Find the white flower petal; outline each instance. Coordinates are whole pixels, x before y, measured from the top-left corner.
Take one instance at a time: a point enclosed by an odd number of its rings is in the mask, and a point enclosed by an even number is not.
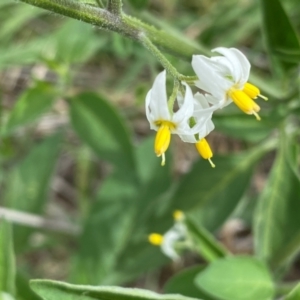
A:
[[[179,256],[175,249],[176,245],[177,242],[183,240],[187,238],[187,230],[185,225],[181,222],[177,222],[164,234],[163,238],[163,242],[161,246],[161,249],[164,254],[174,260],[178,260]]]
[[[194,106],[195,108],[195,110],[200,109],[205,109],[210,107],[207,97],[208,95],[209,94],[205,95],[202,94],[198,92],[194,95],[195,102]]]
[[[170,113],[168,107],[167,101],[166,82],[166,72],[165,70],[159,74],[158,75],[155,80],[153,86],[151,90],[151,99],[149,105],[152,114],[156,120],[170,120]]]
[[[197,141],[194,134],[187,135],[185,134],[180,134],[179,136],[183,142],[190,143],[196,143]]]
[[[199,55],[193,55],[192,66],[195,72],[199,79],[200,80],[195,83],[197,87],[198,87],[211,94],[221,101],[223,101],[226,96],[226,91],[230,88],[231,84],[226,78],[219,73],[218,69],[216,62],[206,57]]]
[[[223,55],[229,60],[233,67],[232,68],[233,72],[232,73],[235,83],[239,84],[244,85],[247,80],[248,80],[250,69],[250,64],[248,60],[244,54],[237,49],[233,48],[228,48],[220,47],[212,50],[212,52],[216,52],[221,54]]]
[[[221,56],[216,56],[209,58],[216,63],[215,68],[219,71],[217,72],[223,76],[221,77],[224,77],[229,81],[232,83],[234,83],[234,82],[233,78],[231,78],[234,71],[232,63],[225,57]]]
[[[212,50],[212,52],[216,52],[221,54],[228,59],[228,60],[232,65],[232,76],[235,83],[238,83],[240,80],[242,75],[242,71],[239,60],[236,56],[235,53],[232,52],[231,49],[223,47],[219,47]]]
[[[214,130],[215,127],[212,121],[212,120],[209,119],[201,129],[198,133],[198,136],[199,140],[207,136],[210,132]]]
[[[241,85],[241,89],[242,88],[249,78],[251,65],[249,61],[245,55],[240,51],[238,49],[232,48],[231,49],[234,54],[235,52],[235,54],[238,59],[239,60],[242,71],[242,75],[240,79],[239,84]]]
[[[161,249],[164,254],[174,260],[178,259],[179,257],[175,249],[175,243],[180,239],[180,235],[176,232],[171,229],[165,233],[163,238],[163,242],[161,246]]]
[[[157,127],[154,122],[155,120],[155,116],[154,118],[153,112],[150,111],[150,107],[151,95],[152,90],[150,90],[147,94],[145,104],[145,108],[147,120],[148,120],[150,124],[150,128],[154,130],[157,130]]]
[[[172,120],[175,124],[179,125],[182,123],[186,123],[193,114],[194,106],[194,99],[192,91],[190,87],[185,83],[182,83],[185,85],[186,89],[185,94],[184,101],[177,112],[173,114]]]

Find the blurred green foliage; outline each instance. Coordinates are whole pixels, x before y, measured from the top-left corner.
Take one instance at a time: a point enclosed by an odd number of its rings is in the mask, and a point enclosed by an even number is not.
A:
[[[126,12],[184,39],[190,38],[200,45],[204,53],[217,46],[241,48],[252,63],[251,79],[270,99],[262,105],[261,123],[231,107],[221,110],[214,118],[216,129],[227,139],[236,141],[244,150],[217,154],[213,157],[217,168],[213,170],[207,162],[199,159],[187,170],[182,167],[178,173],[177,147],[168,153],[166,166],[162,168],[153,151],[153,134],[149,132],[143,111],[145,96],[161,66],[142,46],[115,33],[101,31],[88,24],[54,15],[42,10],[8,0],[1,0],[0,8],[0,203],[3,207],[59,221],[63,219],[72,225],[81,227],[80,233],[68,235],[63,231],[53,231],[42,223],[36,228],[0,220],[0,298],[26,300],[39,299],[29,288],[28,281],[35,277],[66,280],[76,284],[102,285],[133,284],[142,276],[150,287],[170,293],[180,293],[184,296],[163,296],[145,291],[132,291],[119,288],[91,287],[68,285],[52,281],[32,281],[32,289],[44,299],[154,299],[184,300],[190,297],[207,300],[268,300],[280,295],[287,300],[299,300],[299,286],[281,293],[280,289],[299,255],[300,248],[299,229],[300,190],[299,173],[299,118],[300,4],[297,0],[163,1],[123,1]],[[158,249],[148,244],[147,235],[152,232],[164,232],[172,226],[172,211],[182,209],[187,216],[186,225],[196,246],[192,255],[194,266],[168,275],[169,280],[163,288],[164,280],[157,278],[158,270],[170,262]],[[233,255],[215,237],[226,222],[236,215],[251,223],[254,243],[253,255]],[[192,75],[190,63],[167,55],[170,60],[181,73]],[[57,192],[57,182],[63,185],[71,197],[65,197]],[[262,175],[266,181],[263,190],[255,185]],[[57,259],[60,272],[50,272]],[[90,0],[81,2],[96,6],[103,3]],[[26,71],[26,76],[19,83],[18,76]]]

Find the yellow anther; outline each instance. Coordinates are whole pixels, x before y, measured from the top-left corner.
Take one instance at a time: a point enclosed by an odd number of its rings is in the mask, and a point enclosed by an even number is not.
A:
[[[241,90],[231,89],[228,94],[232,99],[237,106],[244,112],[247,114],[252,114],[257,118],[255,119],[260,120],[260,118],[258,114],[257,113],[260,109],[260,107],[250,98],[248,94]]]
[[[153,233],[148,236],[148,240],[152,245],[159,246],[162,244],[163,240],[163,236],[161,234],[155,233]]]
[[[184,213],[180,210],[175,210],[173,213],[173,217],[175,221],[180,221],[184,219]]]
[[[211,150],[210,146],[205,138],[204,138],[200,140],[195,144],[197,149],[199,153],[203,158],[208,160],[213,168],[215,167],[211,159],[213,156],[212,150]]]
[[[260,93],[260,90],[255,86],[247,82],[244,86],[243,92],[247,94],[250,98],[255,99],[257,98]]]
[[[158,157],[162,156],[162,161],[161,165],[163,166],[165,163],[165,153],[167,150],[169,146],[171,138],[171,133],[169,124],[164,124],[166,123],[162,122],[157,132],[155,141],[154,150],[156,154]]]
[[[247,94],[250,98],[255,99],[258,97],[259,97],[265,100],[266,102],[268,99],[268,98],[260,94],[260,90],[255,86],[247,82],[244,86],[243,92]]]

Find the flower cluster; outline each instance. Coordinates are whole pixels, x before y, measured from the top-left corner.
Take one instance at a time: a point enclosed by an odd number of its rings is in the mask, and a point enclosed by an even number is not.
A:
[[[179,253],[183,250],[190,248],[191,241],[190,241],[187,229],[184,220],[185,217],[182,211],[178,210],[173,212],[174,224],[164,235],[157,233],[151,233],[148,237],[149,242],[153,245],[160,246],[162,252],[167,256],[173,260],[178,261],[180,257]]]
[[[194,143],[200,155],[214,166],[211,159],[213,155],[212,151],[205,137],[215,128],[212,119],[214,111],[222,108],[233,102],[246,114],[252,114],[260,121],[258,113],[260,109],[259,105],[254,101],[258,96],[266,100],[268,99],[261,95],[259,89],[255,86],[247,82],[249,77],[250,69],[250,63],[242,52],[234,48],[226,48],[220,47],[211,51],[222,55],[209,58],[202,55],[194,55],[192,61],[192,66],[196,74],[198,79],[194,82],[195,86],[201,89],[202,93],[197,92],[194,96],[189,85],[185,82],[181,82],[174,86],[174,91],[168,100],[166,86],[166,71],[161,72],[156,78],[152,87],[146,97],[146,112],[147,118],[150,124],[150,128],[157,131],[154,148],[155,153],[158,157],[162,156],[162,165],[165,165],[165,153],[169,146],[171,138],[171,134],[177,134],[185,142]],[[176,101],[178,109],[174,112],[174,105]]]

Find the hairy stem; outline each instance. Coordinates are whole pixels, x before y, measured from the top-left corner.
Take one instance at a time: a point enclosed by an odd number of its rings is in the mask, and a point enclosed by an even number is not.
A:
[[[190,60],[192,55],[202,53],[203,49],[185,42],[181,39],[158,29],[130,16],[123,14],[121,18],[109,11],[96,7],[69,0],[19,0],[22,2],[45,9],[49,11],[94,25],[106,30],[114,31],[134,40],[138,40],[141,33],[145,34],[154,45],[171,54]]]
[[[120,16],[122,15],[122,4],[123,6],[122,0],[109,0],[108,3],[108,8],[107,6],[108,11],[109,11],[113,14]]]
[[[178,80],[180,78],[180,74],[178,72],[168,60],[162,53],[151,41],[145,34],[141,34],[140,37],[140,41],[144,46],[147,49],[152,53],[152,55],[156,57],[157,59],[171,76],[176,79]]]

